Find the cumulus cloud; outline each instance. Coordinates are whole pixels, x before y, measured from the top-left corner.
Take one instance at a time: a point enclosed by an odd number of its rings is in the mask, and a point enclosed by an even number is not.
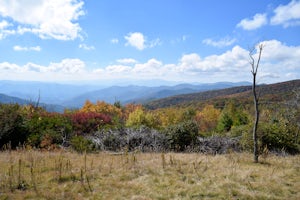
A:
[[[271,25],[281,25],[286,28],[288,27],[295,26],[299,26],[300,24],[300,1],[298,0],[292,0],[291,2],[286,5],[280,5],[273,10],[274,14],[268,21],[267,14],[256,14],[252,19],[246,18],[240,21],[237,25],[237,27],[240,27],[246,30],[253,30],[261,27],[269,23]]]
[[[126,36],[125,37],[125,38],[127,41],[126,45],[129,45],[138,49],[139,50],[143,50],[145,47],[145,39],[143,34],[138,32],[133,32],[135,33],[130,33]]]
[[[233,38],[231,39],[227,37],[219,40],[216,40],[218,41],[208,38],[203,40],[202,43],[204,43],[204,44],[220,48],[223,47],[229,46],[235,43],[236,41],[237,40]]]
[[[24,47],[17,45],[12,48],[16,51],[39,51],[37,52],[41,51],[41,47],[40,46],[28,47]]]
[[[282,25],[285,27],[300,25],[300,1],[292,0],[289,4],[285,5],[281,5],[277,7],[274,11],[275,15],[271,18],[271,24],[274,25]]]
[[[80,19],[78,18],[86,13],[83,10],[84,1],[80,0],[61,0],[51,1],[47,0],[31,1],[15,0],[11,1],[9,0],[0,1],[0,16],[14,20],[11,22],[14,28],[10,30],[10,34],[23,34],[29,32],[38,35],[41,39],[51,38],[59,40],[73,40],[80,37],[81,28],[79,24],[74,22]]]
[[[237,25],[237,27],[240,27],[246,30],[252,30],[262,27],[262,26],[267,24],[268,20],[267,19],[267,15],[265,14],[256,14],[252,19],[246,18],[241,20]]]
[[[25,76],[30,76],[27,78],[33,78],[29,75],[33,73],[37,73],[36,75],[43,77],[48,76],[47,80],[51,75],[69,75],[78,74],[84,72],[85,72],[85,63],[79,59],[64,59],[60,62],[56,63],[55,62],[51,63],[47,66],[45,66],[33,63],[30,62],[24,65],[23,66],[12,63],[6,62],[0,63],[0,69],[3,74],[10,74],[12,77],[17,74],[22,74]],[[0,77],[3,78],[10,78],[8,77]]]
[[[156,39],[151,41],[147,41],[145,37],[142,33],[138,32],[133,32],[135,33],[130,33],[128,34],[124,37],[127,42],[125,45],[134,47],[139,50],[144,50],[146,48],[152,48],[156,46],[161,44],[160,38],[159,40],[158,38]]]
[[[221,54],[202,57],[198,53],[184,54],[177,63],[164,63],[154,58],[150,59],[143,63],[123,63],[120,65],[109,66],[108,68],[104,68],[101,72],[104,76],[108,71],[116,73],[115,75],[122,76],[123,72],[127,77],[150,78],[148,77],[174,80],[189,81],[211,82],[222,81],[251,81],[251,67],[249,63],[249,50],[236,45],[231,49]],[[300,77],[299,71],[300,67],[297,63],[300,63],[300,46],[288,46],[276,40],[271,40],[269,41],[264,41],[264,46],[261,63],[258,76],[260,82],[267,82],[273,79],[277,81],[288,79],[290,77]],[[253,55],[256,57],[257,53]]]
[[[155,74],[156,75],[161,74],[162,66],[163,68],[163,63],[153,58],[149,60],[146,63],[136,64],[132,70],[134,73],[145,76],[146,74],[146,76],[151,74]]]

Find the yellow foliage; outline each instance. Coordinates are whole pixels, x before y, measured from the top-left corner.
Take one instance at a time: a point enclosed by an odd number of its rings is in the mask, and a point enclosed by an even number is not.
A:
[[[197,122],[199,126],[200,131],[205,132],[211,131],[216,128],[221,112],[219,109],[214,108],[214,106],[212,105],[206,105],[203,109],[202,111],[197,113],[195,119]]]
[[[165,127],[179,123],[183,120],[183,114],[185,110],[186,109],[173,108],[169,107],[171,108],[165,108],[159,109],[155,111],[157,116],[159,119],[160,123],[162,127]]]
[[[94,112],[99,113],[106,114],[110,116],[115,116],[120,117],[122,116],[122,112],[121,109],[111,104],[107,103],[103,101],[97,101],[96,104],[94,104],[88,100],[87,100],[84,105],[79,111],[82,112]]]

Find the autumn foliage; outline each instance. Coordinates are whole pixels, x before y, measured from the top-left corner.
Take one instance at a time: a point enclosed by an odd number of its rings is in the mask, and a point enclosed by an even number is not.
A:
[[[122,151],[127,150],[132,151],[137,149],[143,151],[190,151],[215,153],[224,153],[230,149],[251,151],[251,128],[252,122],[250,117],[253,112],[247,105],[236,101],[228,100],[221,104],[208,103],[197,106],[175,107],[169,107],[150,110],[138,104],[121,105],[120,103],[110,104],[102,101],[92,102],[86,101],[82,108],[75,110],[67,110],[63,113],[54,113],[48,112],[42,108],[31,105],[25,106],[10,104],[0,104],[0,145],[3,149],[9,146],[14,149],[19,146],[28,146],[32,148],[51,150],[59,148],[71,147],[79,152],[96,150]],[[282,105],[275,108],[265,106],[261,113],[261,122],[259,132],[260,146],[262,150],[266,148],[276,152],[285,151],[292,153],[300,152],[299,141],[299,113],[294,109],[288,110]]]

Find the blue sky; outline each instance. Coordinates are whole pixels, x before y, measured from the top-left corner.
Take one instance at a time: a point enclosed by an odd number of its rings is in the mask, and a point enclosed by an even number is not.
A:
[[[130,79],[135,80],[145,80],[160,79],[169,81],[190,82],[251,81],[249,58],[249,49],[260,43],[264,44],[261,66],[259,72],[259,82],[270,83],[296,79],[300,79],[300,0],[267,0],[261,1],[245,0],[241,1],[233,0],[220,1],[215,0],[78,0],[0,0],[0,80],[24,80],[57,82],[74,81],[100,81]]]

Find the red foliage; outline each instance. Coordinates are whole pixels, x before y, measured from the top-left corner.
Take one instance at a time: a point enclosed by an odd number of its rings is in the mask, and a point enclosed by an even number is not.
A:
[[[91,133],[98,130],[101,126],[109,124],[112,122],[111,117],[105,114],[92,112],[78,112],[70,115],[71,121],[72,121],[73,127],[74,132],[78,135],[82,134],[86,134]]]

